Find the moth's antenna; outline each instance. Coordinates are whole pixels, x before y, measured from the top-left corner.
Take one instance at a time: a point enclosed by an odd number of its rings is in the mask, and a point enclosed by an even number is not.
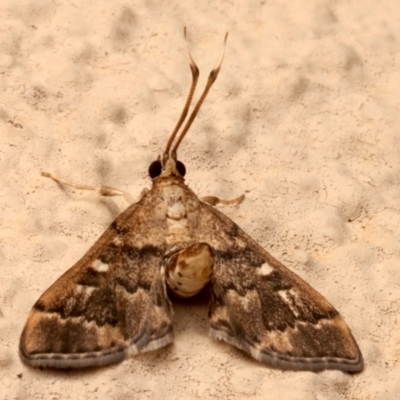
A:
[[[206,86],[203,93],[198,101],[180,135],[171,153],[171,157],[176,160],[177,158],[177,150],[179,146],[185,135],[189,129],[195,118],[210,89],[213,84],[217,78],[224,56],[225,52],[225,48],[228,35],[228,33],[226,33],[224,40],[223,46],[223,50],[220,61],[216,67],[210,72]]]
[[[199,75],[199,70],[192,56],[190,51],[186,33],[186,27],[184,27],[184,36],[187,44],[187,48],[190,62],[190,67],[192,74],[192,82],[190,90],[184,107],[181,115],[168,141],[163,157],[165,162],[168,157],[171,146],[175,138],[177,133],[182,125],[187,115],[195,90],[198,81]]]

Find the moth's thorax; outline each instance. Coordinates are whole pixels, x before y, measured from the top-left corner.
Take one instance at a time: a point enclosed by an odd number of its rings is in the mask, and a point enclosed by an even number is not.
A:
[[[197,217],[197,212],[199,205],[199,200],[183,182],[177,182],[172,179],[165,183],[160,187],[158,196],[159,200],[162,204],[162,217],[164,221],[165,237],[166,244],[168,249],[180,247],[181,248],[193,243]]]

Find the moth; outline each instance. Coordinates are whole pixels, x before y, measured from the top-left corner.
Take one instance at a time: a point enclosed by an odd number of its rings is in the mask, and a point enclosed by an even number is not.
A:
[[[185,166],[177,157],[177,151],[219,73],[225,51],[226,35],[223,50],[218,66],[211,71],[204,91],[184,125],[193,98],[199,75],[199,70],[189,51],[192,84],[182,113],[162,155],[149,166],[152,188],[143,193],[140,200],[122,212],[83,257],[48,289],[33,306],[20,339],[19,349],[21,361],[33,367],[64,368],[96,367],[119,362],[129,356],[157,349],[173,342],[173,311],[170,299],[174,296],[188,298],[204,290],[209,290],[209,313],[210,336],[228,343],[246,352],[256,359],[273,367],[284,369],[317,371],[331,369],[353,372],[363,370],[362,355],[349,329],[340,315],[326,299],[299,277],[274,258],[233,222],[214,207],[220,199],[207,197],[201,201],[184,182]],[[99,188],[102,194],[113,195],[122,193],[109,188]],[[67,182],[49,174],[44,174],[61,183]]]

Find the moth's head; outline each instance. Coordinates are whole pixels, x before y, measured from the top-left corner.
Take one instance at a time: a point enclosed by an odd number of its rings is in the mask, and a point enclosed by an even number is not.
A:
[[[217,66],[210,72],[206,86],[200,98],[194,108],[180,134],[176,141],[175,140],[178,132],[182,126],[186,119],[195,90],[199,76],[199,70],[188,48],[190,67],[192,74],[192,84],[184,108],[175,128],[169,139],[165,150],[162,156],[159,156],[157,160],[151,163],[148,170],[150,178],[154,180],[160,177],[176,176],[185,177],[186,169],[183,163],[177,159],[177,150],[181,142],[188,131],[206,97],[212,85],[215,81],[218,75],[223,59],[225,50],[225,46],[228,34],[226,34],[224,40],[224,46],[221,58]],[[184,36],[186,40],[186,26],[184,29]],[[171,145],[175,142],[173,147]]]
[[[186,168],[184,164],[180,161],[169,157],[164,160],[163,161],[164,157],[158,157],[158,159],[150,164],[148,171],[150,178],[154,180],[160,176],[177,176],[184,177],[186,173]]]

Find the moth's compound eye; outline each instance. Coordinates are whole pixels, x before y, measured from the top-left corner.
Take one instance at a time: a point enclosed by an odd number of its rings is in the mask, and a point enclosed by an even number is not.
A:
[[[162,170],[162,164],[160,160],[156,160],[150,164],[148,171],[150,177],[153,179],[157,177],[161,174]]]
[[[176,167],[179,173],[182,177],[184,177],[186,173],[186,169],[185,165],[181,162],[180,161],[176,161]]]

